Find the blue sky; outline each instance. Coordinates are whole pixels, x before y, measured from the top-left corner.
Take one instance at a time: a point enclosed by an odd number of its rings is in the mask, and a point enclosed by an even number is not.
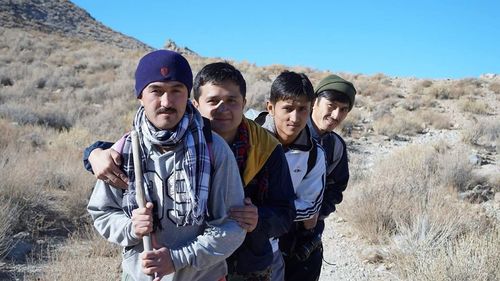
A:
[[[364,1],[303,1],[290,0],[286,1],[252,1],[224,0],[202,1],[186,0],[182,1],[122,0],[72,0],[76,4],[85,9],[95,18],[111,28],[138,39],[155,48],[162,48],[169,37],[179,45],[188,47],[203,56],[251,62],[259,65],[282,64],[292,66],[306,66],[321,70],[368,74],[383,73],[392,76],[427,78],[453,78],[476,77],[484,73],[500,73],[500,0],[472,0]]]

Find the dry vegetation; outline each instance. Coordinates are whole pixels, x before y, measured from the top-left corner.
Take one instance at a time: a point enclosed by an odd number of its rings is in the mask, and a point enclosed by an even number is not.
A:
[[[342,73],[345,78],[354,82],[359,91],[356,106],[342,125],[347,141],[362,141],[361,146],[377,145],[382,148],[389,141],[405,138],[417,138],[430,133],[459,129],[463,144],[412,145],[390,154],[363,169],[365,158],[351,158],[352,181],[340,211],[370,243],[390,249],[384,259],[403,280],[497,280],[500,275],[497,255],[500,251],[498,219],[484,213],[480,205],[459,199],[458,193],[470,191],[477,186],[485,186],[494,192],[499,192],[499,183],[477,176],[474,172],[479,164],[472,164],[467,156],[473,151],[487,151],[492,164],[497,165],[500,125],[497,111],[500,92],[499,79],[427,80],[392,78],[380,73],[372,76]],[[81,149],[96,139],[115,140],[128,128],[137,103],[133,98],[133,72],[137,60],[146,50],[129,50],[91,41],[83,41],[35,32],[0,28],[0,186],[0,257],[8,253],[15,241],[14,235],[23,232],[28,234],[30,242],[39,241],[31,264],[44,264],[42,272],[24,274],[26,280],[51,280],[74,279],[85,276],[90,280],[115,280],[119,278],[120,251],[97,236],[91,227],[85,207],[95,179],[84,171],[81,162]],[[306,73],[315,84],[328,73],[303,67],[289,68],[279,65],[259,67],[247,62],[234,62],[242,71],[248,83],[247,105],[262,110],[272,81],[282,70],[289,69]],[[192,55],[188,57],[195,73],[206,63],[216,61]],[[56,241],[64,246],[53,248]]]
[[[500,263],[497,256],[500,251],[498,218],[489,216],[471,204],[458,199],[457,193],[484,182],[474,176],[472,164],[467,160],[465,147],[450,150],[438,144],[437,147],[412,145],[397,151],[385,159],[378,161],[370,172],[355,176],[350,188],[357,190],[347,194],[341,214],[354,225],[361,235],[373,243],[387,250],[382,258],[384,262],[395,269],[402,280],[497,280],[500,275]]]

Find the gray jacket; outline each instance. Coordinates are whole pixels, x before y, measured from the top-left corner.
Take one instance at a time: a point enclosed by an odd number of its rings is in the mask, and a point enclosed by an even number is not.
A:
[[[245,231],[233,220],[228,217],[229,207],[243,204],[244,195],[241,180],[235,159],[229,147],[221,137],[213,133],[213,141],[211,147],[213,170],[208,201],[209,218],[203,225],[176,226],[176,214],[172,211],[173,199],[179,204],[187,199],[183,193],[174,193],[172,187],[174,180],[172,174],[174,163],[174,154],[182,151],[182,145],[178,145],[174,150],[162,154],[155,149],[149,152],[149,157],[145,175],[153,184],[155,191],[151,196],[161,224],[153,235],[160,244],[168,248],[175,268],[175,273],[165,277],[161,280],[218,280],[227,274],[227,267],[225,261],[241,244],[245,237]],[[131,219],[122,210],[122,201],[124,194],[122,190],[111,187],[102,181],[98,180],[91,196],[88,206],[88,210],[94,221],[94,225],[98,231],[102,235],[109,241],[124,246],[122,267],[125,272],[136,280],[147,280],[147,276],[141,272],[140,254],[143,250],[142,243],[133,232]]]

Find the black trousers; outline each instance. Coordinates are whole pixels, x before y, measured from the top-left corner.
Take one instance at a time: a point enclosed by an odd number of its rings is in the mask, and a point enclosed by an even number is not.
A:
[[[283,257],[285,261],[285,281],[315,281],[319,280],[322,265],[323,257],[323,249],[320,245],[316,250],[312,252],[308,259],[304,261],[299,261],[294,257]]]

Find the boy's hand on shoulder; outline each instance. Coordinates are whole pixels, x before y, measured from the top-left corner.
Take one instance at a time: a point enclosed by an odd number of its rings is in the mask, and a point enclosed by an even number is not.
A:
[[[92,150],[89,156],[88,160],[92,167],[92,169],[96,178],[102,180],[110,185],[124,189],[128,188],[128,179],[125,174],[121,171],[119,167],[121,164],[121,155],[116,151],[110,148],[110,149],[103,150],[99,148]]]
[[[231,207],[230,212],[230,217],[236,220],[242,228],[244,228],[248,232],[252,232],[256,228],[258,221],[258,208],[252,203],[250,198],[246,197],[244,201],[244,206]]]

